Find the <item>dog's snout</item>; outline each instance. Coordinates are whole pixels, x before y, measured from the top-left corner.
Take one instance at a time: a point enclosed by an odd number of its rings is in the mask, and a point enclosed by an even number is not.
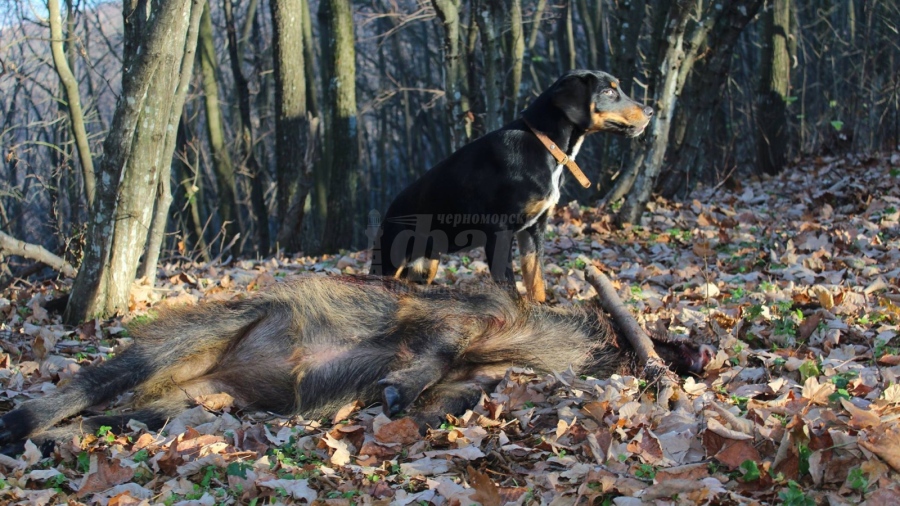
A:
[[[653,114],[653,110],[651,107],[647,106],[646,105],[643,109],[644,114],[649,118],[650,116],[651,118]]]

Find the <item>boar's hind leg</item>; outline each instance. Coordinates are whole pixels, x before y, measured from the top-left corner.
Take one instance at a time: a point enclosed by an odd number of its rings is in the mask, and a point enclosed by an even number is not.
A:
[[[45,429],[62,419],[76,414],[89,407],[111,399],[141,382],[151,369],[150,361],[134,347],[100,366],[84,368],[73,379],[69,384],[61,388],[56,392],[41,398],[28,401],[18,408],[0,417],[0,444],[7,444],[23,439],[33,433]]]
[[[136,409],[113,415],[88,416],[80,420],[61,427],[38,432],[29,437],[41,450],[45,456],[49,455],[56,443],[70,441],[73,437],[88,434],[96,434],[101,427],[109,427],[113,433],[119,433],[127,430],[128,423],[132,420],[142,423],[150,430],[158,430],[165,426],[170,420],[195,404],[194,399],[199,396],[219,392],[229,392],[229,385],[206,376],[175,385],[162,397],[141,405]],[[24,449],[24,438],[0,449],[0,453],[11,455],[21,453]]]
[[[129,421],[134,420],[142,423],[152,430],[157,430],[164,426],[170,419],[185,410],[191,403],[186,399],[163,399],[144,406],[139,409],[118,415],[105,415],[86,417],[77,422],[40,432],[28,438],[37,446],[45,457],[51,454],[56,444],[70,441],[76,436],[82,436],[86,434],[97,434],[101,427],[109,427],[114,434],[126,431]],[[12,456],[22,453],[24,449],[24,440],[20,440],[0,448],[0,453]]]

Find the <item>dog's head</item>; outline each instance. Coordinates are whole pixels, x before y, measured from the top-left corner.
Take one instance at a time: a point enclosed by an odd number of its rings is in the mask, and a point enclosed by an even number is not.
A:
[[[603,131],[634,137],[641,134],[649,123],[653,110],[631,99],[624,93],[615,77],[601,71],[575,70],[567,73],[554,83],[548,90],[552,104],[559,108],[568,119],[580,129],[589,133]]]

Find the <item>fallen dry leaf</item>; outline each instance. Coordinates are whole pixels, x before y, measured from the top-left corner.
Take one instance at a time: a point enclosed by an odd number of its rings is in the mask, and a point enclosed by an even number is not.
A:
[[[471,484],[475,491],[470,497],[475,501],[485,506],[501,506],[503,503],[500,493],[496,485],[492,481],[488,475],[475,470],[472,466],[467,466],[467,472]]]
[[[133,468],[123,467],[118,459],[108,459],[106,456],[95,454],[90,455],[90,471],[84,479],[78,489],[77,493],[78,497],[83,497],[89,494],[103,491],[113,486],[121,484],[130,481],[133,477],[135,472]]]

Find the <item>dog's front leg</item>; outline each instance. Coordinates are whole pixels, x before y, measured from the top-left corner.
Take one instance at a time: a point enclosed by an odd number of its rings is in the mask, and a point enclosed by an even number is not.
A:
[[[523,279],[528,296],[533,302],[544,302],[546,298],[544,282],[542,272],[543,240],[543,231],[546,226],[546,214],[530,227],[517,233],[517,238],[520,250]]]

